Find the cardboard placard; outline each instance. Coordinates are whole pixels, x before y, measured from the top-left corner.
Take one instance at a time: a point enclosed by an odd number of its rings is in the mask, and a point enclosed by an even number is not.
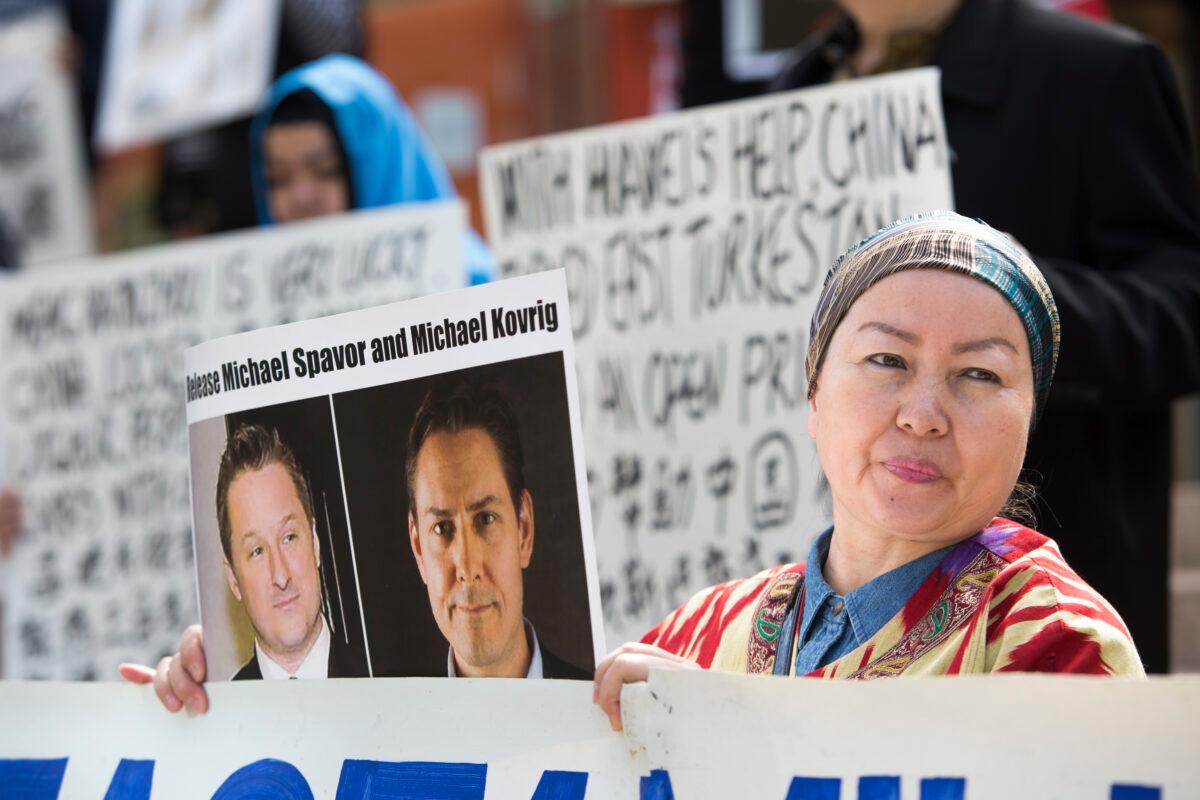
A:
[[[803,557],[828,518],[816,457],[806,432],[807,396],[805,365],[810,314],[827,271],[839,253],[885,224],[913,212],[952,208],[949,162],[937,71],[931,68],[670,114],[489,148],[481,157],[487,230],[503,276],[565,267],[574,320],[589,480],[608,639],[614,644],[636,638],[700,588]]]

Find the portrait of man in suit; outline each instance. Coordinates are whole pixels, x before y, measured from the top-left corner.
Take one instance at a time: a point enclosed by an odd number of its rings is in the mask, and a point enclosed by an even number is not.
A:
[[[234,675],[233,680],[352,677],[322,612],[321,555],[308,483],[296,457],[274,428],[243,423],[227,440],[218,471],[216,505],[225,577],[232,595],[242,604],[254,633],[254,654]]]
[[[533,558],[537,531],[534,499],[525,481],[524,455],[515,414],[503,394],[495,386],[459,379],[436,383],[424,397],[409,432],[406,460],[409,541],[437,626],[449,644],[446,669],[448,676],[591,679],[591,675],[548,651],[524,611],[524,572]]]

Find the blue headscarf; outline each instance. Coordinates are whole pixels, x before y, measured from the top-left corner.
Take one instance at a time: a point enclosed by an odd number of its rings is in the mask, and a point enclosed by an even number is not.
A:
[[[898,272],[914,269],[937,269],[971,276],[994,288],[1008,301],[1022,322],[1029,344],[1035,396],[1034,424],[1039,419],[1048,398],[1060,348],[1060,327],[1056,303],[1045,278],[1026,252],[1006,235],[981,222],[945,210],[912,215],[882,228],[843,253],[830,269],[813,313],[806,367],[810,399],[815,392],[817,378],[831,338],[852,304],[877,282]]]
[[[449,198],[457,195],[443,163],[424,136],[409,111],[386,78],[358,58],[336,53],[293,69],[276,80],[251,124],[251,175],[255,204],[260,224],[272,224],[268,201],[262,146],[265,131],[277,106],[285,97],[307,88],[329,107],[347,163],[353,208],[359,209]],[[464,244],[471,284],[486,282],[495,274],[495,262],[491,252],[476,233],[469,229]]]

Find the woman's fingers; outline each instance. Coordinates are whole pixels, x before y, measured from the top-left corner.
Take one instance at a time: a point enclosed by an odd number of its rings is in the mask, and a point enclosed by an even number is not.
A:
[[[175,697],[194,712],[203,713],[207,711],[208,705],[208,698],[202,685],[194,679],[190,673],[185,669],[183,658],[179,656],[172,659],[167,672],[168,684]]]
[[[173,713],[178,712],[183,705],[172,689],[169,678],[169,671],[174,658],[169,656],[163,658],[159,663],[154,676],[154,689],[162,704],[167,710]]]
[[[627,643],[614,650],[598,664],[594,679],[593,700],[609,718],[613,731],[619,731],[623,729],[620,713],[620,692],[625,684],[647,680],[649,669],[699,669],[698,665],[691,661],[652,645],[637,643]]]
[[[603,659],[598,663],[594,674],[593,689],[593,704],[599,704],[599,691],[605,677],[617,657],[623,652],[623,648],[619,647],[611,652]]]
[[[600,688],[606,676],[616,661],[623,656],[648,650],[653,651],[659,651],[659,648],[637,642],[629,642],[618,647],[612,651],[597,665],[594,677],[593,696],[593,702],[599,704],[599,696]]]
[[[179,654],[182,666],[193,681],[199,684],[206,680],[206,661],[203,646],[202,628],[198,625],[192,625],[187,628],[181,638]]]
[[[118,668],[118,672],[124,680],[136,684],[145,684],[153,682],[155,675],[155,670],[147,666],[138,664],[128,663],[121,663]]]
[[[206,674],[206,665],[202,643],[202,633],[199,626],[193,625],[186,630],[181,638],[180,651],[173,656],[164,657],[159,663],[157,669],[152,671],[147,667],[134,664],[122,664],[119,669],[122,676],[133,683],[143,683],[153,680],[155,691],[164,707],[173,714],[185,706],[197,713],[205,713],[208,709],[208,698],[202,684]]]
[[[622,687],[627,683],[642,681],[646,679],[649,669],[646,656],[634,653],[624,653],[617,657],[607,671],[599,687],[597,702],[601,709],[609,718],[612,729],[617,732],[623,729],[620,712],[620,695]]]

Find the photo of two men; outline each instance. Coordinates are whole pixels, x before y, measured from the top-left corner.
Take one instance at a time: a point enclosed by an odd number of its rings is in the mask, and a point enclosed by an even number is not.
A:
[[[589,679],[602,644],[591,606],[562,353],[548,354],[245,411],[193,424],[191,431],[193,498],[202,618],[210,675],[218,679],[420,676]]]

